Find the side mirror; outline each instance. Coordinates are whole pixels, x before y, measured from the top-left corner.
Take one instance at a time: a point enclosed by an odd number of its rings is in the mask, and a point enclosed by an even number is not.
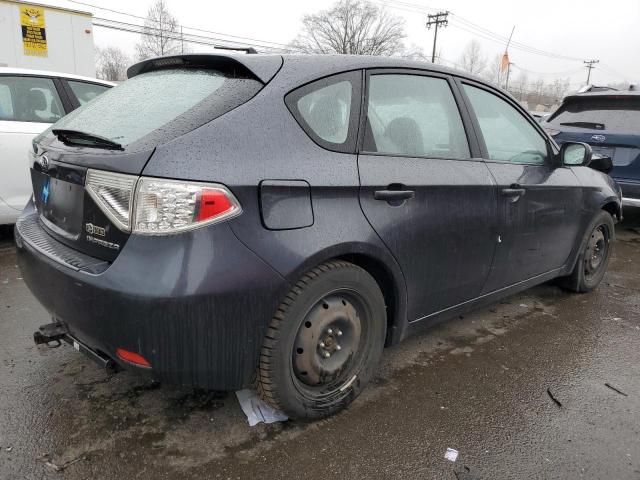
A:
[[[598,154],[594,154],[591,161],[589,162],[588,167],[589,167],[607,174],[613,170],[613,163],[611,158],[607,156],[603,156]]]
[[[569,166],[587,166],[592,160],[592,156],[593,154],[590,145],[584,143],[568,142],[562,144],[560,151],[560,156],[562,165]]]

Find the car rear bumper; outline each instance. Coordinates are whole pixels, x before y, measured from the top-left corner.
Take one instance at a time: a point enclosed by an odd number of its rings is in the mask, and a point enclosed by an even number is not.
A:
[[[119,348],[138,353],[150,362],[152,375],[159,380],[177,384],[224,390],[238,389],[248,385],[257,364],[262,337],[286,286],[284,279],[239,241],[226,223],[183,234],[161,237],[131,236],[117,259],[99,274],[63,264],[69,257],[55,254],[57,240],[49,238],[48,250],[42,248],[35,233],[24,228],[23,221],[37,215],[30,203],[16,225],[16,243],[18,247],[18,261],[26,284],[55,320],[62,323],[71,335],[95,351],[112,358],[123,368],[136,368],[117,358],[115,351]]]

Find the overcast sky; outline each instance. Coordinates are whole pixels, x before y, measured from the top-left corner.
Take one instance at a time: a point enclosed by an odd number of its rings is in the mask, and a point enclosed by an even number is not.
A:
[[[442,10],[452,11],[449,26],[439,31],[438,50],[443,58],[451,62],[457,62],[466,44],[474,38],[479,41],[485,54],[491,58],[504,51],[504,44],[486,32],[480,33],[469,22],[506,38],[515,24],[514,41],[530,47],[579,60],[568,60],[533,54],[513,46],[509,49],[510,59],[515,65],[513,74],[516,78],[520,72],[527,71],[530,82],[542,77],[547,81],[570,78],[573,88],[584,82],[587,74],[581,59],[600,59],[592,75],[592,83],[601,84],[624,81],[639,82],[640,75],[640,0],[539,0],[526,2],[514,0],[503,1],[493,0],[373,0],[376,5],[384,3],[389,12],[402,18],[406,21],[407,46],[416,45],[422,47],[426,55],[431,53],[434,32],[425,27],[427,14]],[[298,32],[303,15],[331,7],[333,0],[302,1],[298,0],[242,0],[224,1],[166,0],[170,9],[184,27],[195,27],[222,33],[285,44],[291,41]],[[95,26],[94,35],[96,46],[117,45],[132,55],[139,35],[111,30]],[[153,0],[111,0],[107,3],[96,0],[82,1],[144,17]],[[40,0],[44,3],[92,12],[95,16],[140,24],[142,20],[64,0]],[[208,47],[193,45],[192,51],[207,51]]]

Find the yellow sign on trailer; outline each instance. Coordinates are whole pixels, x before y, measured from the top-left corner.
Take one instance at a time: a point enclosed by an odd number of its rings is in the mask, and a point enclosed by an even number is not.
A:
[[[20,18],[22,34],[23,48],[25,55],[43,57],[47,57],[47,40],[46,35],[45,12],[44,8],[33,6],[25,5],[20,7]]]

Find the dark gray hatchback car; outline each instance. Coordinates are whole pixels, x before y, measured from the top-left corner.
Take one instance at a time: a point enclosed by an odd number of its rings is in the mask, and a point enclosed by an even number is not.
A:
[[[605,273],[614,234],[614,220],[621,218],[620,191],[611,178],[596,170],[587,144],[565,143],[561,150],[511,97],[479,80],[440,66],[391,58],[339,56],[186,55],[145,61],[129,68],[129,80],[66,117],[34,141],[31,167],[33,197],[16,226],[19,261],[26,283],[54,319],[34,334],[37,344],[65,340],[106,367],[137,369],[166,382],[228,391],[254,384],[268,402],[295,418],[320,418],[348,405],[372,377],[384,346],[394,344],[413,332],[470,309],[554,278],[576,292],[595,289]]]

